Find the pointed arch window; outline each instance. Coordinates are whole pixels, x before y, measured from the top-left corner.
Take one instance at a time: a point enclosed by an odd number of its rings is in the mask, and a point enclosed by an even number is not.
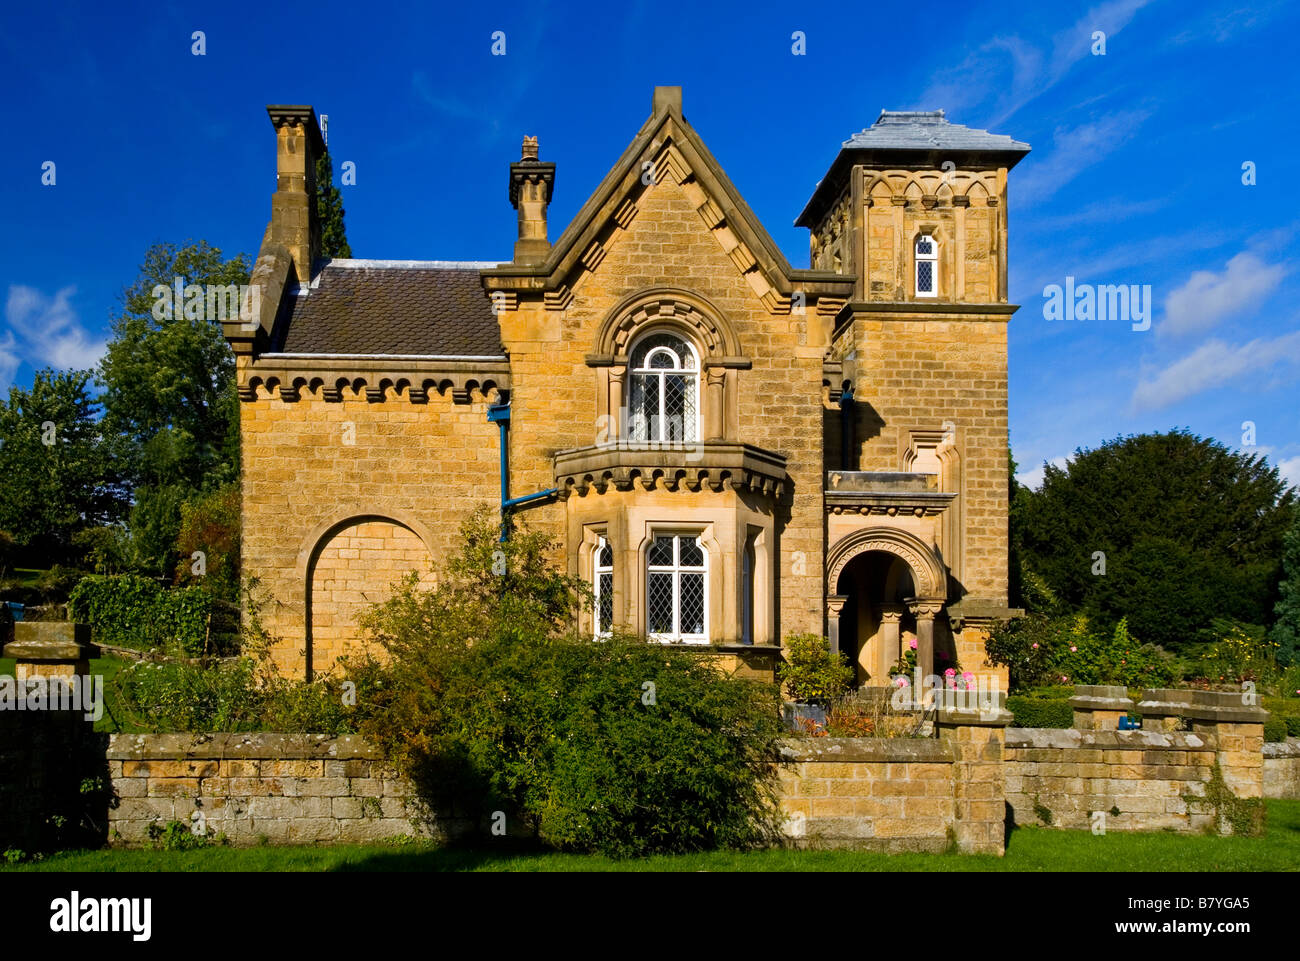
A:
[[[630,353],[629,429],[628,435],[632,441],[655,443],[695,442],[699,436],[699,360],[694,346],[681,337],[669,332],[657,332],[644,337],[636,343]]]
[[[917,297],[937,297],[938,253],[938,242],[931,234],[923,234],[917,237],[915,244],[915,289]]]

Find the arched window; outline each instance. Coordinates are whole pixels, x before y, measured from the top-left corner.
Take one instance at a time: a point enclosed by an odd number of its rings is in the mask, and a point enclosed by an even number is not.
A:
[[[938,253],[938,243],[932,235],[922,233],[915,242],[915,289],[917,297],[937,297]]]
[[[630,387],[628,405],[629,422],[627,436],[634,441],[660,443],[697,441],[699,434],[699,363],[694,347],[682,338],[672,333],[658,332],[645,337],[634,345],[630,358]]]
[[[652,640],[674,643],[707,643],[707,552],[696,535],[656,535],[647,552],[647,633]]]
[[[598,538],[594,549],[593,566],[594,610],[594,633],[596,637],[607,636],[611,631],[613,608],[613,550],[604,536]]]

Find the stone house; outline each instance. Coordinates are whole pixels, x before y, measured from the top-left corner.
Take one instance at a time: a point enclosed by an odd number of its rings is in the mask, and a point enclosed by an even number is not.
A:
[[[252,281],[263,293],[256,317],[224,324],[237,359],[243,453],[243,565],[275,599],[265,614],[282,671],[309,679],[361,644],[356,616],[401,574],[453,551],[460,522],[476,504],[505,502],[563,545],[556,562],[593,584],[597,602],[581,623],[591,635],[619,626],[660,641],[707,646],[726,663],[769,671],[789,632],[824,633],[857,664],[858,681],[883,678],[914,636],[921,664],[981,671],[989,626],[1007,615],[1007,323],[1016,307],[1007,303],[1007,176],[1029,148],[1021,142],[948,122],[942,112],[888,112],[844,143],[795,223],[810,229],[810,269],[793,269],[682,113],[681,88],[658,87],[649,120],[554,243],[546,216],[557,174],[530,137],[509,170],[509,199],[519,219],[511,262],[322,260],[314,204],[314,162],[324,143],[309,106],[269,106],[277,144],[277,189]]]

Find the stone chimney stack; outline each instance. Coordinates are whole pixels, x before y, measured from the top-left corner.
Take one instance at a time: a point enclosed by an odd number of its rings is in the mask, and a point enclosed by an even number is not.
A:
[[[544,261],[551,247],[547,237],[547,210],[552,194],[556,164],[540,162],[538,158],[538,141],[536,137],[524,137],[520,161],[510,164],[510,201],[518,212],[518,238],[514,247],[514,264],[537,264]]]
[[[299,282],[310,282],[313,262],[320,256],[320,231],[316,208],[315,164],[326,148],[314,109],[308,105],[270,105],[266,108],[277,134],[277,187],[272,199],[272,211],[269,240],[286,248],[292,257]]]

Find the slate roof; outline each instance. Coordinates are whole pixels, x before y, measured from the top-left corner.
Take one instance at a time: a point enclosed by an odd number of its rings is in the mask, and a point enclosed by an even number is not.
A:
[[[496,262],[334,260],[328,261],[306,288],[286,292],[281,314],[278,350],[287,353],[332,354],[369,354],[495,357],[504,356],[497,319],[479,278],[480,269],[499,266]]]
[[[947,121],[943,110],[929,111],[883,111],[872,126],[854,134],[841,145],[845,149],[879,149],[1030,152],[1029,145],[1004,135],[999,135]]]
[[[849,169],[856,163],[936,166],[949,159],[967,164],[993,164],[1011,169],[1031,150],[1029,145],[1009,137],[947,121],[943,110],[927,111],[896,111],[882,110],[876,122],[843,142],[825,177],[818,183],[810,199],[795,222],[796,226],[812,227],[827,207],[840,194]]]

